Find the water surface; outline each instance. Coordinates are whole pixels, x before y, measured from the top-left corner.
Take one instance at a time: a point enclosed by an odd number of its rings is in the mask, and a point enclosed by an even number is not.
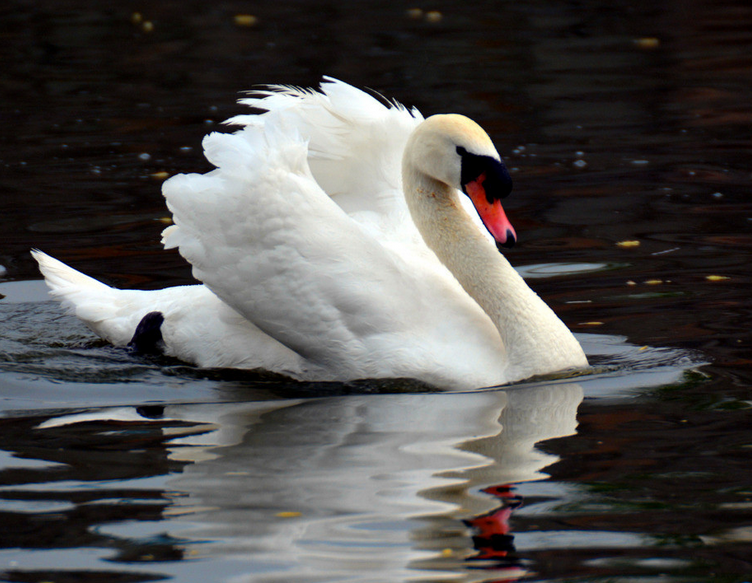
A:
[[[752,65],[752,7],[742,0],[651,2],[482,2],[421,4],[422,13],[379,2],[267,4],[181,2],[146,7],[72,2],[9,2],[0,9],[0,117],[0,581],[458,581],[741,582],[752,578],[752,438],[750,344]],[[410,381],[296,384],[268,375],[197,369],[166,359],[140,358],[105,345],[48,299],[28,250],[34,246],[119,287],[152,289],[191,282],[190,271],[176,254],[161,251],[158,237],[167,216],[159,190],[164,175],[209,169],[200,152],[201,137],[241,110],[233,101],[256,83],[316,84],[324,73],[379,91],[427,114],[452,111],[468,114],[487,128],[514,175],[515,190],[505,205],[521,242],[507,257],[580,338],[594,366],[584,376],[536,379],[515,386],[466,392],[433,392]],[[250,12],[259,19],[254,26],[238,26],[234,16]]]

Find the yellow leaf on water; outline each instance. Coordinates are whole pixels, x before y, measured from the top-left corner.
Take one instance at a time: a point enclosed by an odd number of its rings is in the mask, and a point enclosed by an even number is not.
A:
[[[644,283],[647,285],[658,285],[663,283],[663,280],[659,279],[649,279],[651,280],[646,280]]]
[[[712,281],[721,281],[730,279],[729,277],[720,275],[707,275],[705,280]]]
[[[276,513],[278,514],[275,515],[280,518],[290,518],[299,517],[303,514],[302,513],[297,511],[284,511]]]
[[[587,322],[583,322],[579,324],[582,326],[599,326],[603,325],[603,322],[599,321],[591,321]]]
[[[641,49],[654,49],[660,47],[660,41],[658,38],[650,37],[643,38],[638,38],[633,41],[636,46]]]
[[[248,14],[238,14],[234,16],[234,23],[238,26],[250,27],[255,26],[258,22],[258,17]]]
[[[615,244],[619,247],[626,248],[637,247],[640,245],[640,241],[636,240],[623,240],[625,241],[620,241]]]

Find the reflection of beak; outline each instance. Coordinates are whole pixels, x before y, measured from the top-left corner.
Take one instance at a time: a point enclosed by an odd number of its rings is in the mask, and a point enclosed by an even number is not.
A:
[[[499,199],[494,199],[490,202],[483,184],[486,178],[485,172],[479,176],[476,180],[470,182],[465,185],[465,191],[468,195],[473,203],[484,225],[494,238],[499,248],[504,247],[509,248],[513,247],[516,241],[516,233],[507,217]]]

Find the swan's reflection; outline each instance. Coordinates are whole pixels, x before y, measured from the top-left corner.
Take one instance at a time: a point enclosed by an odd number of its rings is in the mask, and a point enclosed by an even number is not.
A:
[[[201,423],[206,432],[172,438],[170,456],[192,462],[168,483],[176,498],[167,516],[178,525],[189,555],[218,555],[248,562],[248,576],[255,581],[309,580],[394,581],[436,576],[436,570],[448,569],[447,558],[456,561],[478,556],[467,524],[514,506],[501,500],[510,483],[545,478],[541,470],[558,459],[535,448],[536,442],[573,433],[583,390],[575,384],[554,384],[548,386],[458,394],[353,396],[312,400],[172,407],[165,413]],[[468,570],[466,581],[479,578]],[[475,531],[477,545],[483,532]]]

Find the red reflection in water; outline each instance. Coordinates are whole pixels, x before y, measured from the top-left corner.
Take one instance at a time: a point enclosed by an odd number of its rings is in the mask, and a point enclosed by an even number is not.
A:
[[[515,580],[526,574],[515,556],[514,538],[511,532],[509,521],[513,511],[522,505],[522,499],[514,493],[514,487],[510,485],[501,485],[485,488],[483,492],[496,497],[502,504],[498,509],[465,521],[467,525],[474,528],[477,534],[472,537],[474,546],[479,552],[469,560],[474,561],[490,561],[489,565],[481,568],[502,572],[500,577],[494,581],[504,581]]]

